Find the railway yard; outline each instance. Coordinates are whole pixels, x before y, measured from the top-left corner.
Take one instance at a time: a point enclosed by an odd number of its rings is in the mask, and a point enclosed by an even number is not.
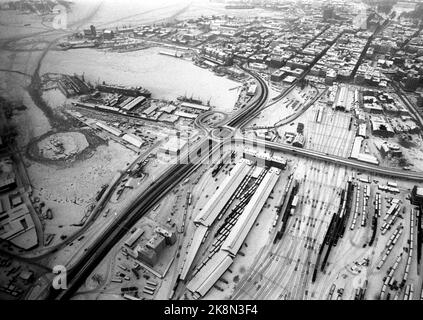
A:
[[[422,76],[418,81],[404,71],[423,47],[423,24],[380,13],[366,3],[367,27],[354,24],[361,11],[345,2],[331,11],[325,3],[309,4],[264,5],[254,8],[196,1],[158,8],[142,7],[141,22],[132,24],[137,15],[105,21],[109,4],[94,6],[86,18],[74,22],[64,31],[46,27],[47,20],[32,28],[33,13],[42,9],[53,19],[49,6],[32,5],[26,0],[20,5],[1,5],[0,15],[20,15],[25,8],[29,21],[17,36],[0,37],[0,73],[6,73],[9,80],[0,83],[0,300],[37,299],[84,300],[423,300],[422,254],[423,234],[423,118],[420,112]],[[402,36],[395,50],[383,50],[387,40],[398,27]],[[67,289],[56,288],[56,267],[65,267]],[[403,51],[407,61],[398,57]],[[197,14],[204,9],[211,14]],[[10,33],[9,26],[0,26]]]
[[[416,235],[419,231],[417,209],[409,203],[408,197],[413,184],[402,180],[391,180],[375,175],[366,175],[346,167],[337,165],[328,165],[323,162],[304,159],[297,160],[289,155],[286,167],[280,174],[275,185],[240,249],[231,262],[207,286],[207,290],[200,296],[204,298],[219,299],[225,298],[238,299],[382,299],[387,297],[403,299],[409,287],[420,293],[419,263],[417,254],[409,254],[411,225]],[[163,199],[157,210],[152,211],[147,215],[164,224],[175,223],[178,236],[174,265],[163,275],[158,265],[149,275],[162,285],[161,290],[153,295],[144,292],[140,297],[149,298],[199,298],[192,284],[203,268],[211,273],[214,258],[225,252],[225,240],[236,225],[231,218],[242,206],[246,192],[263,178],[264,162],[258,158],[255,166],[237,169],[242,158],[242,149],[235,147],[236,156],[230,157],[224,148],[222,158],[227,160],[216,175],[216,165],[203,165],[190,180],[180,184],[169,197]],[[202,209],[207,208],[217,186],[223,187],[232,169],[236,172],[232,178],[237,180],[231,190],[235,196],[227,195],[229,202],[221,209],[219,216],[210,217],[210,222],[200,222]],[[109,294],[120,295],[116,283],[110,282],[111,289],[97,289],[98,297],[107,298]],[[402,258],[389,280],[391,284],[383,291],[384,282],[394,266],[398,256],[392,253],[392,243]],[[125,281],[125,286],[139,285],[139,281],[129,272],[129,280]],[[173,217],[183,217],[163,223],[169,210]],[[106,260],[91,277],[106,268]],[[338,215],[344,217],[337,226],[335,219]],[[116,252],[123,246],[121,242],[112,252]],[[388,185],[396,186],[391,191],[387,191]],[[119,273],[119,266],[115,264],[115,272]],[[122,261],[128,261],[128,257],[121,256]],[[397,210],[392,210],[391,206],[397,206]],[[263,150],[258,149],[257,157]],[[413,242],[418,243],[414,235]]]

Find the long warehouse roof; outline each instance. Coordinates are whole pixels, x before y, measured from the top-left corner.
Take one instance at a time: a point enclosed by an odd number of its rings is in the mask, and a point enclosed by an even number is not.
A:
[[[96,125],[101,128],[107,131],[112,134],[117,136],[121,136],[123,133],[122,131],[114,127],[110,126],[107,125],[101,122],[97,122]]]
[[[279,174],[280,170],[273,168],[271,168],[262,181],[241,215],[226,239],[223,243],[221,249],[230,253],[231,255],[235,256],[241,247],[250,230],[268,198],[279,178]]]
[[[247,164],[247,160],[242,160],[233,168],[228,177],[226,177],[220,186],[205,205],[202,209],[200,213],[193,222],[209,227],[215,220],[232,195],[241,183],[248,172],[250,168]]]
[[[144,142],[143,141],[141,138],[133,134],[125,134],[122,138],[122,139],[139,148],[143,145]]]
[[[217,281],[226,271],[232,263],[233,259],[229,256],[227,252],[220,251],[214,255],[203,268],[187,285],[187,289],[194,293],[196,292],[202,296],[205,296],[207,293]]]
[[[141,103],[145,101],[147,99],[143,96],[140,96],[136,98],[121,108],[126,111],[130,111],[131,110],[137,106]]]
[[[182,107],[186,107],[200,110],[205,111],[211,110],[210,109],[210,107],[198,104],[191,103],[187,102],[183,102],[181,105]]]
[[[184,281],[186,277],[191,266],[204,238],[206,233],[207,233],[208,228],[202,225],[199,225],[196,229],[187,255],[186,256],[184,264],[181,272],[180,279]]]

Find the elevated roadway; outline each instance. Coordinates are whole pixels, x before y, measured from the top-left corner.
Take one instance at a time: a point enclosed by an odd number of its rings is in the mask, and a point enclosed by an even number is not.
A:
[[[335,164],[342,165],[355,169],[371,173],[378,174],[385,176],[416,181],[423,182],[423,172],[408,171],[401,169],[382,167],[352,159],[345,158],[312,150],[295,147],[291,145],[266,141],[264,141],[260,144],[271,150],[315,159]],[[234,138],[235,142],[251,145],[257,144],[257,140],[238,138]]]

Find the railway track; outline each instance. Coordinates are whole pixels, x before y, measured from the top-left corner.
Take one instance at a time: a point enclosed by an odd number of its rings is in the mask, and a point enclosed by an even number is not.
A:
[[[273,255],[270,251],[267,255],[261,255],[249,276],[242,281],[233,297],[235,299],[245,298],[252,299],[280,299],[285,298],[300,299],[304,298],[305,291],[311,279],[312,271],[314,268],[314,262],[317,257],[318,244],[323,241],[323,235],[322,230],[329,225],[327,214],[323,219],[317,219],[321,214],[321,210],[330,211],[336,211],[335,208],[330,208],[332,193],[326,193],[324,197],[312,202],[307,214],[298,216],[295,221],[291,220],[288,235],[273,248]],[[303,193],[323,185],[328,185],[332,177],[331,171],[323,172],[323,164],[319,164],[318,170],[309,169],[307,177],[314,181]],[[336,179],[338,186],[342,180],[339,176],[345,176],[344,170],[338,170]],[[260,281],[262,286],[257,290],[254,285]],[[304,197],[303,201],[311,202]],[[312,193],[311,198],[315,197]]]

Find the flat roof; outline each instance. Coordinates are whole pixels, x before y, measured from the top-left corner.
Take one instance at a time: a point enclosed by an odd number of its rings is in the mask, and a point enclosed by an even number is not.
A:
[[[140,104],[142,103],[147,99],[143,96],[139,96],[133,100],[125,105],[122,109],[126,111],[129,111],[133,109],[139,105]]]
[[[198,104],[191,103],[187,102],[183,102],[181,105],[182,107],[186,107],[195,109],[199,110],[206,111],[210,110],[210,107]]]
[[[135,135],[131,134],[125,134],[122,138],[126,141],[135,146],[139,148],[143,145],[144,141],[139,137]]]
[[[204,297],[207,293],[217,281],[226,271],[232,263],[233,259],[225,252],[220,251],[211,258],[203,268],[187,285],[187,289],[194,293],[197,293]]]
[[[250,230],[271,193],[279,178],[278,174],[280,170],[272,168],[268,172],[262,181],[233,228],[222,245],[222,250],[227,251],[230,255],[234,256],[238,253]]]
[[[198,115],[196,114],[189,113],[181,111],[179,111],[179,110],[175,112],[175,115],[185,118],[192,119],[196,119]]]
[[[247,174],[250,168],[247,164],[247,160],[242,160],[238,162],[229,174],[224,180],[221,184],[219,188],[213,194],[197,216],[194,221],[197,224],[202,224],[208,227],[213,223],[218,216],[225,205],[235,191],[241,183],[244,178]]]
[[[120,130],[111,126],[109,126],[101,122],[96,122],[96,125],[101,128],[117,136],[121,136],[123,132]]]

